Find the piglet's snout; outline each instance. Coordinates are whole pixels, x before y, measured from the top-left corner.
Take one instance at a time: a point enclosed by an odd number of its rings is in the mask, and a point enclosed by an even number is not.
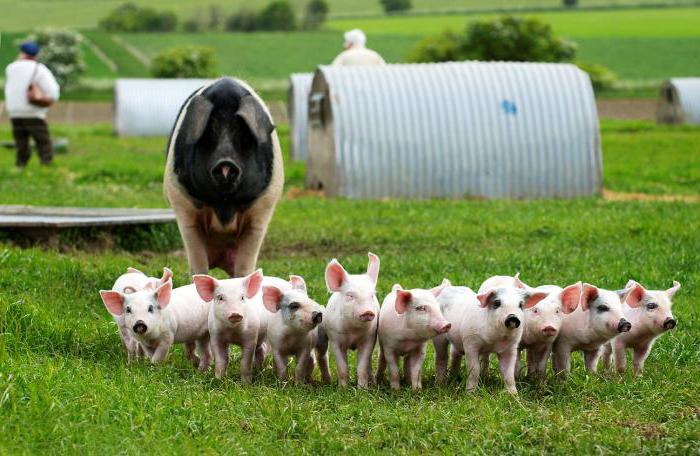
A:
[[[317,325],[321,323],[322,321],[322,317],[323,317],[321,312],[315,312],[317,311],[313,312],[312,313],[312,321],[314,325]]]
[[[505,320],[504,324],[505,324],[506,328],[510,329],[514,329],[519,327],[521,323],[520,319],[515,315],[513,314],[509,314]]]
[[[631,330],[632,326],[630,322],[623,318],[619,321],[618,325],[617,330],[619,333],[628,332]]]
[[[666,330],[670,330],[676,327],[676,323],[675,319],[669,317],[669,318],[666,319],[663,324],[663,328]]]
[[[146,324],[142,320],[138,320],[133,326],[133,331],[138,334],[144,334],[147,330],[148,329]]]
[[[359,318],[361,321],[365,321],[367,322],[372,321],[375,317],[375,313],[371,311],[366,311],[361,314],[360,314]]]
[[[229,315],[228,320],[232,323],[238,323],[242,321],[243,317],[241,314],[237,313],[233,313]]]
[[[557,333],[557,329],[553,326],[549,325],[542,328],[542,332],[544,336],[550,337],[555,336]]]
[[[440,322],[435,326],[435,330],[436,330],[438,334],[444,334],[448,332],[451,328],[451,323],[447,322]]]

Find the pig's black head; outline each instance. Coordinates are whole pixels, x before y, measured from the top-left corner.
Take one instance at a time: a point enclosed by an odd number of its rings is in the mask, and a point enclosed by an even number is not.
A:
[[[245,88],[231,79],[221,79],[207,88],[199,94],[191,96],[184,108],[185,112],[179,129],[174,131],[175,171],[181,184],[195,199],[214,208],[221,221],[225,223],[234,213],[250,205],[268,186],[272,175],[273,149],[271,135],[275,128],[260,102]]]

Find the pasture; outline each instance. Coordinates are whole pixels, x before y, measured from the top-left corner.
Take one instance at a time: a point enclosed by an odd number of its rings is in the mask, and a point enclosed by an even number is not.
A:
[[[268,275],[285,276],[292,272],[306,276],[312,297],[324,304],[327,298],[322,273],[327,260],[337,256],[351,272],[365,269],[368,249],[382,258],[378,293],[382,297],[396,281],[407,287],[431,287],[445,278],[475,287],[490,274],[520,271],[526,282],[567,284],[582,279],[603,287],[619,288],[631,277],[652,288],[668,287],[674,278],[683,284],[673,307],[680,326],[658,340],[642,378],[612,374],[589,375],[576,355],[572,375],[566,380],[549,377],[544,385],[522,381],[519,399],[504,394],[495,366],[475,394],[466,394],[463,378],[439,388],[433,383],[432,347],[424,369],[424,391],[391,392],[386,384],[365,391],[320,385],[304,386],[277,383],[269,363],[252,386],[243,385],[238,376],[238,350],[224,382],[193,371],[177,347],[163,366],[154,367],[142,362],[128,367],[115,329],[97,294],[130,264],[153,274],[166,264],[175,270],[175,284],[187,283],[187,267],[174,226],[113,232],[117,240],[109,251],[80,249],[77,238],[87,233],[66,232],[57,246],[20,249],[7,238],[0,242],[0,428],[0,453],[75,452],[87,453],[156,452],[327,453],[333,451],[427,453],[583,452],[588,453],[694,453],[700,431],[700,345],[698,312],[700,248],[698,202],[655,202],[655,195],[700,195],[700,132],[697,128],[657,127],[649,123],[603,121],[604,183],[609,191],[644,193],[649,200],[625,202],[594,199],[567,201],[392,201],[370,202],[324,199],[289,191],[274,216],[259,264]],[[0,154],[0,193],[3,203],[162,207],[161,181],[165,140],[113,138],[108,127],[54,127],[54,134],[71,140],[71,153],[58,156],[52,170],[39,169],[35,159],[24,173],[11,171],[12,152]],[[287,190],[301,185],[304,165],[287,163]],[[288,129],[281,127],[283,146],[287,152]],[[0,126],[0,139],[9,138],[7,126]]]

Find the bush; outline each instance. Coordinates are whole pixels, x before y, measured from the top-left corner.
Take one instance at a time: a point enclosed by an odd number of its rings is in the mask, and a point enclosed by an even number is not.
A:
[[[108,15],[99,22],[99,27],[104,30],[109,31],[116,31],[131,32],[142,31],[159,32],[174,31],[177,25],[177,16],[172,12],[159,12],[151,8],[146,7],[142,8],[132,3],[126,3],[111,11]]]
[[[183,31],[190,33],[196,33],[201,32],[205,30],[206,26],[201,10],[197,10],[192,17],[183,22]]]
[[[582,70],[586,72],[589,76],[594,89],[596,92],[613,89],[619,78],[613,71],[602,65],[579,62],[575,64]]]
[[[294,30],[296,27],[296,21],[294,12],[290,2],[283,0],[278,0],[271,3],[261,11],[258,20],[258,27],[260,30],[285,31]]]
[[[222,23],[222,18],[225,16],[220,6],[216,5],[209,5],[209,13],[208,30],[220,30]]]
[[[249,32],[257,30],[259,26],[258,15],[253,11],[242,9],[232,15],[226,20],[225,27],[226,31],[239,32]]]
[[[65,87],[69,87],[76,84],[85,71],[85,66],[80,45],[82,41],[82,37],[79,33],[69,30],[59,30],[45,29],[34,32],[28,39],[35,41],[40,45],[41,49],[37,59],[46,65],[51,71],[60,85]]]
[[[163,51],[153,60],[151,70],[153,76],[163,78],[204,78],[216,76],[217,63],[215,58],[213,49],[209,47],[199,46],[180,46]]]
[[[325,22],[329,9],[328,5],[325,0],[310,0],[306,7],[303,25],[304,29],[312,30],[318,28]]]
[[[380,0],[384,10],[387,14],[396,12],[400,12],[409,10],[412,6],[411,4],[411,0]]]
[[[553,35],[551,26],[533,18],[525,19],[512,16],[507,16],[495,20],[471,22],[463,35],[447,32],[437,37],[428,37],[419,43],[410,55],[411,61],[426,62],[457,60],[514,61],[560,62],[573,60],[576,53],[576,45]]]
[[[563,5],[566,7],[576,7],[578,4],[578,0],[563,0]]]

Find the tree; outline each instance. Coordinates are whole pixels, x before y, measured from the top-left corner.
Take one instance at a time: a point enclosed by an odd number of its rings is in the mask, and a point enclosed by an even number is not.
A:
[[[328,5],[325,0],[310,0],[306,7],[303,24],[303,28],[311,30],[319,28],[325,22],[329,9]]]
[[[42,29],[35,32],[27,38],[38,43],[41,49],[37,59],[50,69],[61,86],[70,86],[76,84],[85,71],[85,65],[80,45],[82,41],[82,36],[77,32],[70,30]]]
[[[411,4],[411,0],[380,0],[381,3],[385,12],[388,14],[410,10],[412,6]]]
[[[215,58],[213,49],[205,46],[194,46],[188,45],[173,48],[163,51],[153,60],[151,70],[153,76],[163,78],[204,78],[216,76],[217,63]]]
[[[296,21],[293,9],[290,3],[284,0],[278,0],[271,3],[265,8],[261,12],[258,18],[258,25],[260,30],[274,30],[285,31],[294,30],[296,27]]]

